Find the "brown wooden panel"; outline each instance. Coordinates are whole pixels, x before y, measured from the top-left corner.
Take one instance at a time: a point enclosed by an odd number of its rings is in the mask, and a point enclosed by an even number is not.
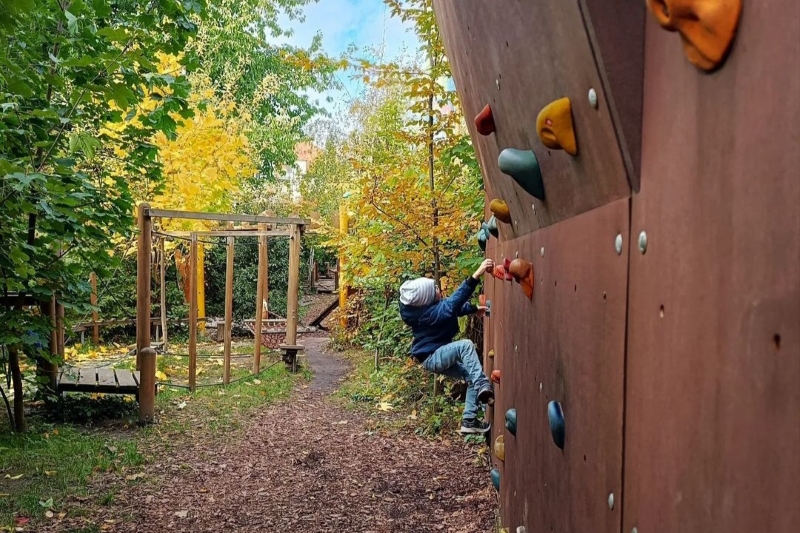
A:
[[[519,236],[629,195],[630,190],[623,161],[602,84],[595,63],[578,2],[555,0],[520,2],[516,0],[436,0],[434,5],[470,133],[480,161],[488,196],[504,198],[510,206],[514,227],[502,224],[500,230],[505,239]],[[561,97],[571,98],[579,152],[575,158],[562,151],[545,149],[537,135],[535,127],[537,115],[544,106]],[[534,150],[541,165],[547,199],[543,202],[533,198],[498,169],[497,159],[501,150],[508,147]],[[487,137],[479,136],[471,119],[488,103],[492,106],[497,132]],[[595,88],[599,97],[599,109],[592,108],[587,97],[589,88]]]
[[[518,284],[493,282],[493,327],[495,363],[504,375],[498,390],[493,427],[505,433],[506,461],[502,465],[501,498],[503,525],[513,531],[522,524],[531,532],[619,532],[621,517],[619,507],[610,510],[607,503],[610,492],[619,498],[622,482],[623,393],[627,267],[627,248],[618,256],[613,243],[619,232],[627,242],[629,199],[623,199],[498,246],[495,259],[520,257],[533,262],[536,284],[532,301],[528,300]],[[563,451],[555,446],[548,427],[547,407],[550,400],[561,401],[566,417],[566,444]],[[516,438],[503,429],[505,413],[510,406],[517,409],[518,423]]]
[[[701,73],[686,60],[678,36],[664,31],[648,18],[646,54],[641,193],[633,198],[632,233],[648,232],[647,252],[632,251],[627,376],[624,530],[739,533],[796,531],[800,520],[800,164],[800,65],[800,17],[797,0],[775,0],[768,2],[744,2],[739,34],[726,64],[712,76]]]
[[[96,386],[97,382],[97,377],[96,368],[80,368],[80,376],[78,382],[78,387],[92,387]]]
[[[616,128],[618,138],[632,187],[638,191],[641,160],[641,129],[643,94],[644,36],[646,9],[644,1],[616,0],[579,0],[587,31],[608,102],[609,111]]]
[[[116,387],[117,385],[115,377],[114,370],[110,368],[97,368],[97,378],[98,386],[105,387]]]
[[[60,373],[59,382],[59,386],[64,385],[77,385],[80,374],[79,369],[74,367],[64,367]]]
[[[122,369],[115,369],[116,378],[120,388],[135,389],[138,387],[137,381],[134,379],[134,375],[130,370]]]

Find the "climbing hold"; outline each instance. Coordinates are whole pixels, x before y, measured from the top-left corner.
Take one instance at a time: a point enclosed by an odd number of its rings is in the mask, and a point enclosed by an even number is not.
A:
[[[509,224],[513,223],[512,222],[509,207],[505,201],[500,199],[493,199],[490,203],[489,208],[495,217],[502,222]]]
[[[491,376],[490,377],[492,381],[498,384],[500,383],[501,375],[501,371],[496,369],[491,372]]]
[[[578,153],[572,116],[572,112],[570,99],[565,97],[554,101],[543,108],[538,115],[536,125],[537,133],[542,143],[547,147],[553,149],[562,149],[574,157]]]
[[[496,131],[495,124],[491,107],[487,104],[475,118],[474,121],[478,133],[483,136],[487,136]]]
[[[495,352],[493,349],[489,351],[487,355],[488,355],[489,358],[494,358],[495,356]]]
[[[499,470],[495,469],[492,469],[490,474],[491,476],[492,483],[495,489],[498,491],[500,490],[500,474]]]
[[[491,313],[491,301],[486,299],[486,298],[485,294],[481,294],[480,296],[479,294],[479,306],[488,308],[485,311],[485,315],[486,317],[490,317]]]
[[[680,34],[686,57],[695,66],[705,71],[712,71],[723,64],[736,33],[742,9],[742,0],[647,0],[647,6],[659,24],[668,31],[676,31]]]
[[[512,435],[516,435],[517,421],[517,417],[516,410],[513,408],[506,410],[505,419],[505,427]]]
[[[482,226],[478,233],[477,237],[479,246],[482,251],[485,251],[489,236],[488,230],[482,225]]]
[[[509,273],[508,269],[510,266],[511,262],[509,259],[505,259],[503,264],[497,265],[496,263],[494,270],[492,274],[496,279],[500,279],[502,281],[513,281],[513,276]]]
[[[560,402],[552,401],[548,405],[548,417],[551,434],[555,444],[561,449],[564,449],[565,435],[565,422],[562,408]]]
[[[518,258],[512,261],[508,269],[509,272],[513,277],[521,286],[526,296],[532,300],[534,281],[533,264]]]
[[[496,238],[499,238],[499,231],[496,217],[492,216],[487,223],[487,227],[490,234]]]
[[[543,180],[538,161],[533,151],[529,150],[520,150],[512,148],[506,148],[500,154],[498,158],[498,165],[501,171],[510,176],[527,192],[533,196],[541,200],[545,200],[545,194]]]
[[[497,436],[494,445],[494,452],[496,457],[501,461],[505,461],[504,437],[502,434]]]

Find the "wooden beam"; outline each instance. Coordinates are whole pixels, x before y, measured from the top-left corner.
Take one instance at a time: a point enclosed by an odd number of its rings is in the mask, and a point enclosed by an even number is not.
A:
[[[284,345],[295,345],[297,334],[298,308],[299,277],[300,259],[300,233],[299,226],[293,225],[290,239],[289,254],[289,269],[287,299],[287,331]]]
[[[95,346],[99,346],[99,326],[97,325],[98,317],[98,313],[96,309],[92,309],[92,321],[93,325],[92,330],[92,341]],[[97,306],[98,297],[97,290],[97,275],[93,271],[90,275],[91,291],[90,302],[92,306]]]
[[[160,298],[161,337],[162,345],[165,352],[168,348],[168,327],[166,305],[166,263],[165,242],[163,238],[159,240],[160,264],[160,278],[159,282],[160,288],[159,292]]]
[[[225,308],[224,341],[224,358],[223,383],[226,385],[230,383],[231,347],[232,337],[232,318],[233,296],[235,237],[227,237],[227,244],[226,278],[225,287]]]
[[[212,220],[226,222],[239,222],[256,223],[299,225],[304,225],[308,224],[308,220],[297,217],[291,217],[287,218],[240,214],[211,213],[171,210],[153,209],[148,208],[150,217],[174,218],[181,219],[204,220]]]
[[[262,236],[273,237],[286,237],[290,236],[290,230],[270,230],[262,231],[247,229],[241,230],[207,230],[194,232],[184,231],[154,231],[153,234],[157,236],[180,239],[189,239],[192,232],[195,233],[200,237],[258,237]]]
[[[261,332],[263,320],[265,283],[268,264],[267,251],[267,240],[266,236],[259,237],[258,256],[257,291],[255,321],[253,373],[258,373],[260,369],[262,338]]]
[[[198,314],[197,299],[197,259],[198,249],[197,235],[193,234],[191,237],[190,252],[190,264],[189,273],[190,279],[189,302],[189,376],[188,378],[190,391],[195,391],[196,387],[197,337],[197,318]]]
[[[140,371],[141,363],[141,351],[150,346],[151,323],[150,318],[151,288],[151,274],[152,220],[148,214],[149,204],[141,203],[138,209],[138,226],[139,230],[137,256],[137,315],[136,331],[137,347],[136,368]]]

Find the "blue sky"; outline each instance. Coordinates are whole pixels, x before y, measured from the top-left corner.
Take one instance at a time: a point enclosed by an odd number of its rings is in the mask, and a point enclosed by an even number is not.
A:
[[[281,28],[292,28],[294,32],[291,37],[276,40],[300,47],[308,47],[316,33],[321,32],[323,47],[326,53],[337,58],[353,43],[359,51],[384,46],[384,60],[388,61],[397,58],[405,53],[414,55],[418,44],[417,39],[409,25],[405,25],[398,19],[390,16],[390,12],[381,0],[320,0],[305,7],[305,21],[292,21],[285,17],[281,21]],[[349,99],[357,95],[362,89],[362,83],[350,79],[347,73],[339,73],[339,80],[345,86],[345,90],[331,90],[320,93],[311,93],[323,103],[326,97],[332,97],[334,101],[323,106],[332,111],[346,104]]]

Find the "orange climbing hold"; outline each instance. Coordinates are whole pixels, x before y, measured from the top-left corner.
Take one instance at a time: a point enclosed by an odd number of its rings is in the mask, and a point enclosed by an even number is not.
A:
[[[546,147],[553,149],[562,149],[574,157],[578,152],[572,115],[570,99],[565,97],[552,102],[543,108],[538,115],[536,127],[539,138]]]
[[[661,26],[669,31],[677,31],[681,37],[685,55],[692,64],[705,71],[711,71],[722,65],[730,48],[737,31],[742,9],[742,0],[647,0],[648,8]]]
[[[511,224],[512,221],[509,208],[507,204],[504,200],[498,199],[494,199],[490,202],[489,209],[497,219],[507,224]]]
[[[475,118],[474,121],[478,133],[483,136],[487,136],[496,131],[495,124],[491,107],[487,104]]]
[[[493,382],[499,384],[501,378],[501,374],[500,370],[494,369],[491,373],[490,377]]]
[[[534,281],[533,264],[518,258],[512,261],[508,270],[516,281],[522,286],[523,291],[528,298],[532,300]]]

